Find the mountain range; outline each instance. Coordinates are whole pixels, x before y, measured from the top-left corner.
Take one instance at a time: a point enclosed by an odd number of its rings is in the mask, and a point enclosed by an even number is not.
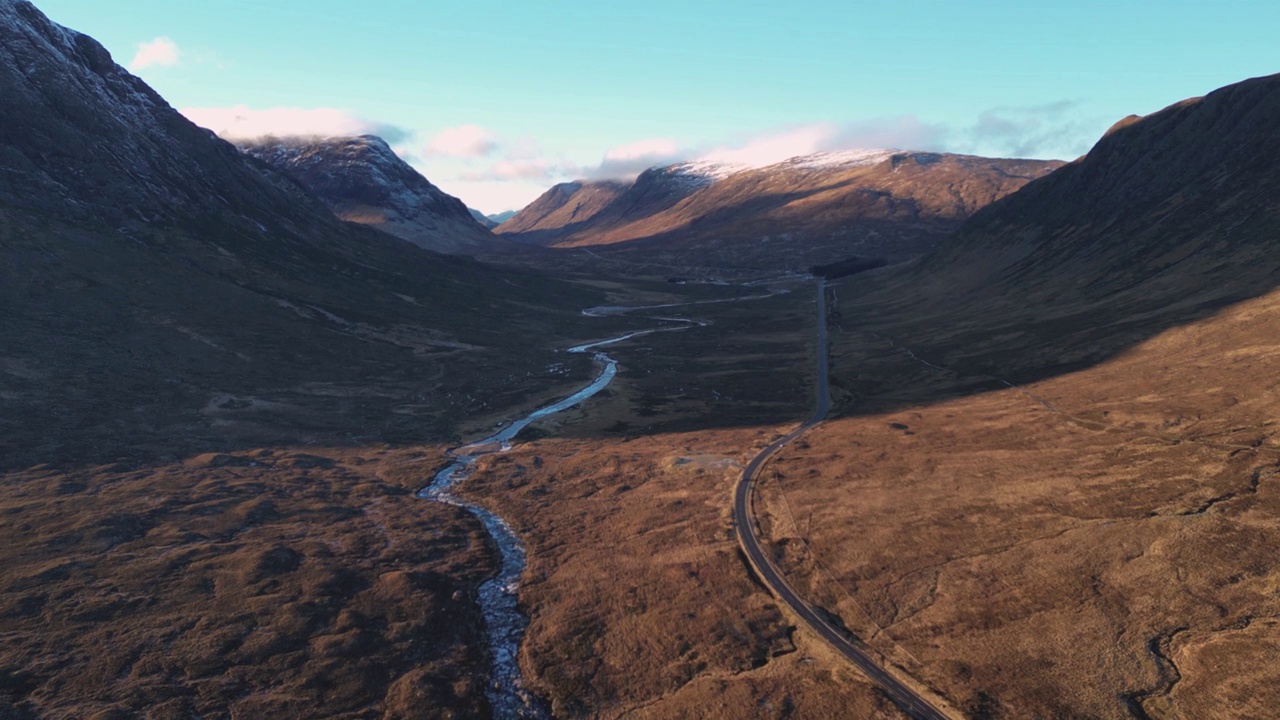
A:
[[[612,180],[558,184],[495,230],[500,235],[519,242],[559,248],[588,248],[595,253],[622,260],[763,269],[782,267],[801,269],[855,255],[879,256],[895,262],[915,257],[933,247],[979,209],[1061,166],[1057,161],[991,159],[960,155],[888,151],[825,152],[758,168],[703,162],[689,162],[643,171],[633,183]]]

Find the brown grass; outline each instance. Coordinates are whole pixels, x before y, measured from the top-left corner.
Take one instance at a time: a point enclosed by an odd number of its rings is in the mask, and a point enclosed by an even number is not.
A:
[[[1266,718],[1279,701],[1280,670],[1260,660],[1280,642],[1280,500],[1274,480],[1280,465],[1274,429],[1277,406],[1273,386],[1280,362],[1275,345],[1277,294],[1272,294],[1193,325],[1166,332],[1105,364],[1023,388],[986,393],[832,421],[780,456],[763,493],[778,554],[815,600],[838,613],[851,628],[897,658],[975,718],[1100,717]],[[975,382],[964,375],[922,367],[897,349],[900,368],[895,373],[884,343],[850,331],[841,338],[843,373],[855,368],[884,377],[930,376],[939,398]],[[901,402],[890,393],[860,399],[866,407]]]
[[[182,463],[151,467],[107,466],[62,473],[38,468],[6,475],[0,485],[0,584],[0,714],[16,718],[29,711],[45,717],[297,717],[398,718],[474,716],[487,707],[481,681],[486,665],[481,620],[471,596],[495,565],[483,528],[463,510],[417,500],[408,493],[438,461],[439,450],[413,454],[265,451],[195,457]]]
[[[755,583],[739,555],[729,515],[734,469],[708,470],[680,458],[714,455],[743,462],[772,435],[770,430],[755,428],[653,436],[619,443],[545,439],[492,459],[468,486],[468,493],[507,517],[530,549],[530,564],[521,589],[521,601],[532,617],[521,660],[531,686],[550,700],[558,717],[868,717],[898,717],[897,711],[844,662],[800,631],[761,586]]]

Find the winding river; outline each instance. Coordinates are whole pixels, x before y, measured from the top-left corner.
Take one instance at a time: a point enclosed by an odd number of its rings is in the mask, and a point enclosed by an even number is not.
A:
[[[478,599],[485,622],[488,647],[493,666],[486,692],[495,718],[543,719],[551,716],[545,703],[525,688],[518,663],[519,647],[529,620],[518,610],[517,593],[519,580],[526,567],[526,551],[518,538],[502,517],[453,495],[452,490],[469,476],[476,461],[482,457],[510,450],[515,437],[531,423],[573,407],[598,393],[610,384],[617,375],[617,360],[598,349],[634,338],[661,332],[683,331],[696,326],[706,326],[708,322],[683,318],[651,317],[652,320],[675,324],[643,330],[568,348],[566,352],[578,354],[591,352],[601,369],[591,383],[569,396],[535,411],[509,424],[492,436],[449,451],[452,462],[437,474],[429,485],[418,491],[417,498],[453,505],[467,510],[481,521],[500,551],[501,568],[497,575],[481,584],[478,590]],[[680,303],[634,307],[605,306],[583,310],[584,315],[598,317],[681,306],[762,299],[789,291],[775,288],[767,294]]]

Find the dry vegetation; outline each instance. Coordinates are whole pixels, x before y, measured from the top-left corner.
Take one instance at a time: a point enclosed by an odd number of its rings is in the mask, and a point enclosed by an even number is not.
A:
[[[244,449],[248,438],[347,427],[365,417],[433,437],[443,428],[469,439],[582,383],[562,352],[559,370],[509,363],[390,381],[383,377],[306,388],[331,406],[228,393],[200,411],[211,424],[210,436],[182,436],[182,425],[134,441],[172,454],[187,446],[223,446],[225,451],[152,462],[125,460],[103,465],[42,465],[10,471],[0,479],[0,564],[5,597],[0,607],[0,716],[155,717],[309,716],[319,711],[334,717],[466,717],[487,715],[484,684],[489,665],[474,589],[494,572],[496,557],[480,524],[464,511],[411,497],[443,462],[441,446],[393,450],[371,446]],[[675,334],[653,337],[665,343],[622,374],[646,398],[664,396],[624,410],[617,397],[587,407],[615,429],[605,445],[613,448],[624,424],[688,424],[705,413],[711,394],[692,385],[674,396],[647,372],[678,361],[682,347]],[[790,641],[766,595],[753,591],[730,554],[728,570],[758,607],[759,639],[723,663],[734,671],[748,669]],[[726,296],[732,288],[596,281],[599,297],[627,303],[656,303]],[[720,370],[707,387],[734,392],[756,370],[731,371],[728,358],[708,355],[700,361]],[[742,306],[711,305],[726,321],[713,326],[722,342],[752,320]],[[469,422],[454,426],[433,399],[447,394],[471,406]],[[583,321],[601,336],[652,322],[623,317]],[[10,357],[0,361],[4,377],[23,381],[45,369]],[[772,404],[760,403],[758,413],[786,415],[789,386],[780,383]],[[762,325],[782,348],[789,340],[779,320]],[[482,351],[458,350],[451,362],[486,356]],[[386,403],[399,420],[379,418],[378,406]],[[795,301],[785,296],[758,302],[788,305]],[[777,360],[784,367],[795,358],[783,352]]]
[[[908,405],[892,392],[861,397],[864,415],[832,421],[780,457],[761,494],[777,554],[813,599],[839,614],[849,627],[978,718],[1067,717],[1267,718],[1279,703],[1280,671],[1267,661],[1280,641],[1280,505],[1275,476],[1280,472],[1280,440],[1274,436],[1280,351],[1275,345],[1277,293],[1185,327],[1170,330],[1101,365],[1020,388],[966,395],[992,379],[927,367],[886,341],[849,329],[839,342],[841,368],[863,372],[862,389],[875,374],[920,384],[937,403]]]
[[[163,718],[296,717],[315,716],[359,718],[466,717],[485,714],[482,622],[472,597],[476,587],[495,567],[484,529],[464,510],[415,500],[410,493],[439,461],[439,450],[409,453],[264,450],[200,456],[167,466],[105,466],[62,472],[39,467],[6,475],[0,486],[0,584],[0,715],[7,717]]]
[[[324,207],[191,125],[90,39],[57,30],[29,4],[0,4],[0,121],[10,166],[0,204],[0,329],[0,588],[0,717],[440,717],[485,715],[486,652],[474,590],[496,565],[484,528],[464,511],[411,496],[444,462],[441,443],[486,435],[496,423],[579,385],[591,360],[555,352],[566,336],[604,336],[651,322],[635,317],[583,318],[580,306],[709,297],[732,289],[571,281],[422,253],[399,240],[337,222]],[[789,181],[746,173],[691,195],[659,186],[648,204],[597,197],[600,236],[562,238],[561,244],[613,242],[608,268],[703,264],[776,270],[858,254],[915,255],[972,216],[938,253],[866,281],[833,330],[837,417],[779,456],[760,491],[761,522],[789,576],[883,654],[976,718],[1269,718],[1280,705],[1280,510],[1276,388],[1280,303],[1273,256],[1280,220],[1275,166],[1280,77],[1251,80],[1114,129],[1087,157],[1023,187],[1051,165],[905,154],[874,168]],[[670,311],[715,321],[704,329],[656,334],[614,348],[623,365],[615,385],[582,407],[534,427],[516,452],[487,458],[463,492],[507,517],[531,550],[521,601],[532,617],[521,660],[531,685],[564,716],[893,717],[899,713],[846,664],[796,629],[740,561],[728,518],[735,467],[811,406],[812,299],[806,294]],[[601,259],[586,251],[519,258],[565,273]]]
[[[772,428],[746,428],[738,430],[667,434],[636,438],[622,443],[591,440],[542,440],[493,459],[469,486],[469,492],[507,517],[530,549],[530,565],[521,590],[521,601],[532,617],[521,659],[532,688],[549,699],[559,717],[750,718],[817,717],[897,718],[897,710],[849,666],[794,626],[768,593],[753,580],[739,554],[728,514],[736,467],[771,436]]]
[[[1280,352],[1268,339],[1280,335],[1279,292],[1154,336],[1136,327],[1131,348],[1089,368],[1009,389],[996,376],[1004,336],[963,349],[969,371],[937,366],[943,358],[911,355],[910,324],[899,324],[896,337],[864,331],[853,317],[838,318],[833,337],[842,414],[779,456],[758,493],[757,509],[779,559],[799,587],[891,662],[935,689],[971,718],[1268,718],[1280,699],[1272,656],[1280,642],[1280,510],[1274,485],[1280,470],[1275,388]],[[701,313],[717,322],[701,330],[646,338],[616,349],[625,369],[610,394],[553,421],[556,435],[492,460],[467,491],[508,518],[530,545],[531,566],[521,598],[533,618],[521,661],[534,686],[565,716],[695,717],[709,712],[738,717],[892,716],[897,712],[844,662],[830,656],[751,581],[733,542],[727,509],[736,469],[791,419],[802,416],[810,398],[806,298],[797,296]],[[755,406],[749,392],[722,404],[692,402],[701,390],[726,382],[716,368],[717,348],[757,337],[773,344],[772,363],[739,357],[735,381],[777,401]],[[1043,365],[1047,350],[1005,357],[1012,378]],[[635,421],[662,396],[669,399],[653,427]],[[757,407],[751,421],[734,430],[736,410]],[[650,374],[679,355],[684,364]],[[661,378],[680,378],[680,387],[663,387]],[[718,429],[690,430],[693,419]]]

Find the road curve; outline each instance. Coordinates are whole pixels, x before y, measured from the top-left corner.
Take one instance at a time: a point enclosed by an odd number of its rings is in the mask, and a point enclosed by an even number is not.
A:
[[[747,464],[734,490],[733,505],[733,519],[740,546],[761,580],[777,598],[787,605],[809,628],[857,666],[874,682],[906,713],[917,720],[950,720],[949,716],[888,671],[846,633],[833,625],[823,613],[806,602],[787,582],[762,545],[751,512],[752,486],[760,471],[774,455],[824,419],[830,408],[825,283],[818,280],[818,360],[817,377],[818,399],[814,414],[800,426],[767,446]]]

